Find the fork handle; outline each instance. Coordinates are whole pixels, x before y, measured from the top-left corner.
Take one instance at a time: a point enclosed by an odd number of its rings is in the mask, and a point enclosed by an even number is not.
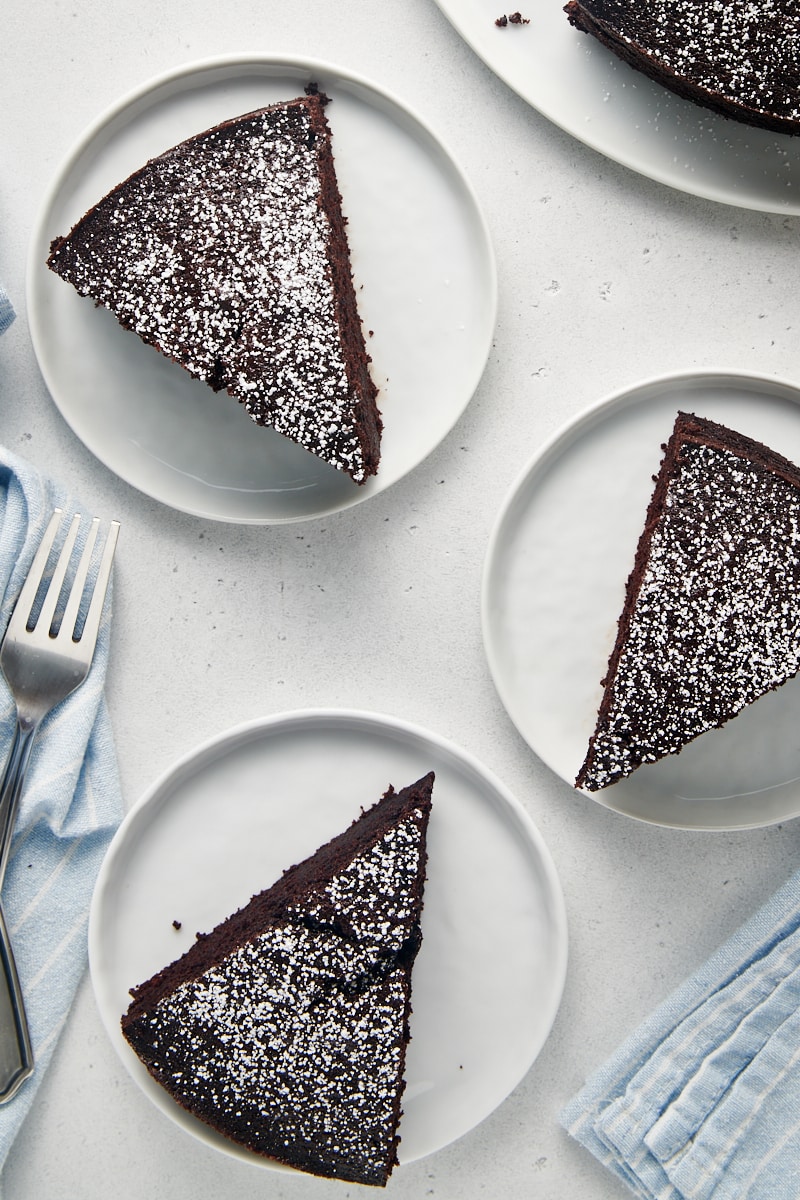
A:
[[[11,1100],[20,1086],[33,1072],[34,1060],[22,993],[4,914],[0,904],[0,1105]]]
[[[24,1081],[33,1072],[33,1055],[22,993],[4,913],[0,902],[0,1105],[10,1100]],[[26,725],[18,721],[0,789],[0,888],[4,877],[17,808],[37,726]]]
[[[18,719],[13,740],[0,787],[0,889],[3,882],[8,859],[12,835],[18,804],[30,758],[35,733],[38,725],[25,723]]]

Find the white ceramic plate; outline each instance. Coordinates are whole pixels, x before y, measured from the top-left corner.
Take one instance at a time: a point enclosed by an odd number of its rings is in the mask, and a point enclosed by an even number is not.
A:
[[[379,493],[420,463],[451,429],[472,396],[485,366],[495,322],[497,301],[495,263],[485,223],[469,183],[433,133],[399,101],[363,79],[316,61],[246,56],[201,62],[162,76],[121,101],[90,128],[63,164],[45,201],[32,237],[28,276],[29,319],[34,348],[48,388],[65,419],[88,448],[122,479],[169,506],[211,519],[254,524],[302,520],[344,509]],[[380,473],[362,487],[271,430],[259,429],[228,395],[216,394],[119,326],[111,314],[81,297],[45,267],[52,237],[66,233],[91,205],[150,157],[222,120],[298,94],[314,79],[332,99],[328,112],[364,329],[374,331],[368,342],[385,427]]]
[[[457,31],[496,74],[549,119],[592,148],[650,178],[690,193],[740,207],[783,213],[800,214],[800,138],[758,130],[724,118],[679,98],[630,68],[592,38],[571,27],[563,10],[566,0],[533,0],[521,9],[531,24],[498,29],[493,21],[506,10],[482,0],[436,0]]]
[[[119,1022],[131,999],[127,991],[186,950],[199,930],[205,932],[342,829],[393,785],[399,790],[433,769],[436,773],[423,923],[423,943],[414,971],[412,1034],[408,1055],[399,1159],[405,1163],[433,1152],[473,1128],[504,1099],[533,1063],[549,1032],[560,1001],[566,968],[567,938],[562,894],[549,853],[525,811],[481,765],[453,746],[424,731],[389,718],[350,711],[315,710],[279,716],[238,727],[188,755],[158,782],[124,820],[101,870],[92,905],[89,933],[91,974],[103,1022],[127,1069],[153,1102],[190,1133],[232,1155],[276,1167],[230,1143],[180,1109],[152,1079],[121,1036]]]
[[[772,379],[712,372],[655,378],[605,400],[570,423],[535,456],[509,494],[492,535],[483,580],[483,637],[491,671],[508,713],[532,749],[571,786],[582,763],[594,724],[625,589],[661,457],[678,409],[707,416],[759,440],[800,464],[800,392],[788,383]],[[677,755],[640,768],[628,778],[598,793],[585,793],[615,811],[658,824],[691,829],[730,829],[762,826],[800,815],[800,676],[750,706],[720,730],[705,733]]]

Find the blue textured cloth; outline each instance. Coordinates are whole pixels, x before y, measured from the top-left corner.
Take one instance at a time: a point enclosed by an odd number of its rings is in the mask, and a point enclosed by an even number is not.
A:
[[[562,1126],[644,1200],[795,1200],[800,1196],[800,871],[701,968],[666,1000],[594,1076],[561,1113]]]
[[[14,320],[15,314],[13,307],[6,292],[0,283],[0,335],[4,332]]]
[[[47,716],[35,738],[26,784],[22,795],[3,891],[3,902],[23,990],[35,1059],[34,1073],[0,1112],[0,1168],[28,1110],[46,1070],[86,966],[88,913],[95,879],[105,850],[123,814],[115,751],[103,690],[109,647],[111,595],[109,591],[95,657],[87,681]],[[0,624],[4,629],[54,507],[61,507],[68,513],[81,510],[62,489],[6,450],[0,449]],[[15,722],[15,709],[4,679],[0,675],[0,756],[10,748]]]

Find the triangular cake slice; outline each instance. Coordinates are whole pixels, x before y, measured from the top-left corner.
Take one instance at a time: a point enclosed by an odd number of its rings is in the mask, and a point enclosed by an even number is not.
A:
[[[391,789],[348,828],[195,943],[182,957],[130,992],[134,998],[122,1021],[122,1033],[157,1081],[190,1113],[250,1150],[313,1174],[379,1186],[385,1185],[396,1159],[409,1025],[412,968],[421,942],[421,917],[427,857],[426,840],[434,777],[431,773],[398,793]]]
[[[762,444],[704,418],[680,412],[665,451],[631,573],[594,732],[575,786],[595,792],[626,776],[640,766],[677,752],[697,736],[722,725],[759,697],[789,680],[800,669],[800,468]]]
[[[778,132],[797,134],[800,130],[800,22],[796,0],[648,0],[572,0],[564,7],[571,25],[593,36],[627,63],[678,95],[735,120]]]
[[[348,243],[325,109],[328,99],[310,84],[307,95],[226,121],[185,141],[148,162],[97,203],[67,235],[53,240],[47,266],[86,296],[112,311],[122,325],[216,390],[228,390],[257,424],[269,425],[361,484],[378,470],[381,423],[353,284]]]

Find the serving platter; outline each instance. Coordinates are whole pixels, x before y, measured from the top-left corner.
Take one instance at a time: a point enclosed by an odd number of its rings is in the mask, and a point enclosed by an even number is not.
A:
[[[725,118],[680,98],[632,69],[591,37],[571,27],[563,10],[565,0],[538,0],[522,11],[529,23],[498,28],[494,21],[504,10],[487,6],[485,0],[436,0],[439,7],[465,41],[500,79],[551,121],[588,146],[643,175],[687,193],[738,207],[795,215],[800,214],[800,138],[760,130]]]
[[[123,480],[166,505],[206,518],[248,524],[288,523],[328,515],[376,496],[416,467],[446,436],[472,397],[488,357],[497,311],[496,269],[487,227],[470,183],[434,132],[400,100],[364,78],[317,60],[249,55],[208,59],[162,75],[119,101],[87,130],[58,170],[35,223],[28,260],[28,314],[34,348],[45,382],[64,419],[93,454]],[[327,109],[360,309],[385,426],[379,474],[361,486],[272,430],[257,427],[234,400],[207,387],[122,328],[106,309],[97,308],[46,268],[51,239],[64,234],[100,198],[148,160],[187,137],[224,120],[300,94],[312,80],[332,99]]]
[[[491,537],[484,568],[482,610],[484,644],[492,676],[509,715],[531,749],[572,787],[593,730],[628,577],[665,444],[679,410],[705,415],[769,446],[800,464],[800,392],[792,383],[768,377],[710,371],[669,375],[642,382],[599,401],[562,428],[528,464],[506,498]],[[753,703],[721,729],[704,734],[675,755],[638,769],[628,778],[589,796],[611,810],[652,823],[679,828],[728,830],[764,826],[800,815],[800,677]]]
[[[185,1131],[226,1153],[267,1167],[286,1169],[229,1142],[181,1109],[153,1080],[120,1034],[120,1018],[130,1002],[129,990],[186,950],[197,932],[210,929],[347,825],[392,785],[398,789],[435,770],[422,946],[414,968],[412,1034],[408,1052],[399,1155],[402,1164],[431,1153],[466,1133],[500,1104],[533,1064],[548,1035],[559,1006],[566,971],[567,935],[563,896],[550,853],[523,807],[484,766],[458,747],[416,726],[378,714],[326,709],[283,714],[235,727],[188,753],[156,783],[125,818],[103,863],[91,907],[89,938],[91,976],[103,1023],[127,1070],[154,1104]]]

